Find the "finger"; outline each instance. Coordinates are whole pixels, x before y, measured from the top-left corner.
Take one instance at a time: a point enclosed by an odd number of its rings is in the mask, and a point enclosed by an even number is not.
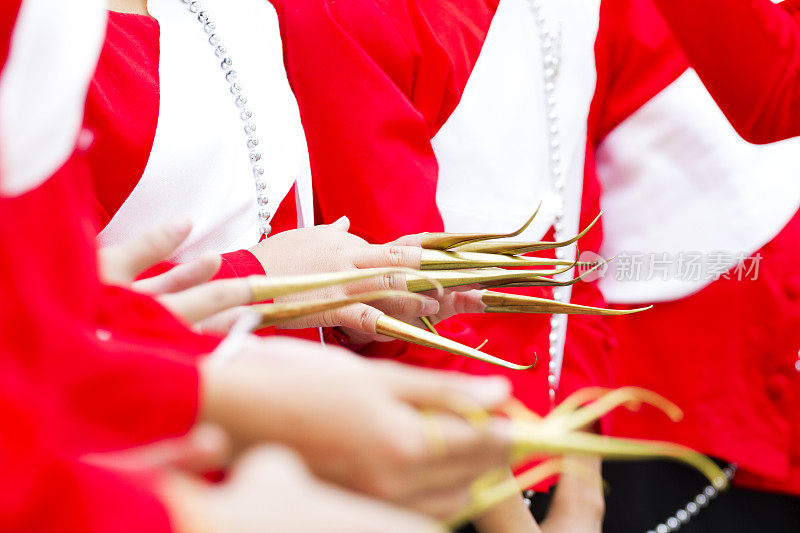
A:
[[[406,246],[417,247],[421,247],[422,242],[423,240],[424,234],[420,233],[421,234],[415,234],[403,236],[387,244],[394,245]]]
[[[372,305],[390,316],[403,320],[411,319],[423,316],[436,315],[440,312],[440,302],[433,298],[426,298],[422,300],[409,296],[398,295],[392,298],[379,300],[372,303]],[[349,311],[346,309],[341,309],[342,314]]]
[[[164,306],[191,323],[199,322],[228,309],[248,304],[252,298],[252,292],[247,279],[231,279],[211,282],[177,293],[160,296],[158,299]]]
[[[447,459],[455,466],[461,465],[472,472],[466,474],[467,478],[471,475],[479,475],[488,470],[500,467],[507,467],[509,463],[512,443],[512,426],[509,420],[502,418],[491,418],[488,423],[477,426],[467,420],[451,415],[439,415],[436,420],[440,424],[442,436],[447,448]],[[447,461],[442,461],[434,457],[432,462],[447,465]]]
[[[444,533],[448,530],[428,518],[383,502],[345,491],[329,485],[319,484],[320,498],[315,499],[317,515],[335,517],[335,530],[350,533],[373,533],[377,531],[384,533]]]
[[[511,394],[511,386],[509,381],[502,377],[474,377],[461,374],[422,369],[391,362],[377,361],[375,363],[383,374],[384,382],[396,396],[420,408],[425,408],[447,410],[453,406],[454,399],[464,398],[475,403],[476,408],[490,409],[498,406],[509,399]]]
[[[337,289],[341,290],[350,295],[370,292],[387,290],[402,291],[407,291],[406,273],[396,272],[384,273],[386,274],[371,277],[344,285]],[[433,291],[431,295],[433,298]]]
[[[483,313],[486,306],[482,301],[483,290],[471,290],[464,292],[457,292],[447,291],[443,297],[439,298],[440,306],[440,310],[436,315],[431,317],[434,324],[440,322],[458,314],[470,314]]]
[[[421,248],[410,246],[388,245],[376,245],[365,247],[358,257],[354,257],[354,265],[359,268],[396,267],[404,267],[408,268],[419,269],[421,265]]]
[[[327,318],[323,317],[324,321],[331,322],[325,326],[339,326],[355,330],[370,335],[376,335],[376,332],[378,319],[385,314],[374,307],[364,304],[355,304],[346,308],[346,312],[336,314],[332,313]]]
[[[467,508],[471,501],[471,497],[468,486],[460,486],[457,488],[448,488],[443,490],[433,491],[429,491],[423,494],[419,494],[398,503],[402,506],[439,520],[444,520],[456,515],[460,512]]]
[[[129,283],[142,272],[169,257],[188,236],[193,226],[188,218],[182,217],[172,222],[147,231],[140,236],[116,247],[106,248],[100,251],[101,272],[105,281],[111,283]]]
[[[299,456],[288,448],[264,445],[256,447],[245,453],[233,466],[231,470],[231,475],[234,481],[251,481],[257,486],[263,486],[265,481],[271,479],[280,479],[301,477],[306,478],[310,476],[307,468]]]
[[[151,444],[117,452],[86,455],[82,460],[101,467],[137,473],[142,473],[170,469],[185,470],[200,473],[221,468],[227,463],[231,452],[231,443],[224,431],[215,426],[205,424],[199,426],[185,437],[165,440]]]
[[[330,227],[336,229],[346,232],[348,232],[350,227],[350,222],[348,216],[343,216],[331,224],[330,223]]]
[[[450,487],[467,486],[474,480],[489,471],[502,468],[508,468],[510,459],[511,441],[511,429],[508,420],[495,419],[485,426],[478,428],[461,418],[450,415],[439,415],[432,418],[431,422],[437,425],[441,443],[434,444],[441,447],[443,451],[439,453],[431,452],[415,474],[413,485],[425,490],[439,490]]]
[[[223,468],[231,457],[232,449],[232,444],[226,432],[219,427],[211,424],[202,424],[192,431],[184,441],[179,449],[175,450],[175,454],[169,466],[173,468],[196,473],[203,473]]]
[[[138,291],[148,294],[165,294],[179,292],[209,281],[219,270],[221,263],[221,256],[213,254],[203,256],[192,262],[176,266],[167,272],[158,276],[141,280],[134,283],[133,288]]]
[[[227,334],[243,315],[248,312],[248,306],[241,306],[225,310],[199,322],[195,323],[194,328],[195,331],[202,334]]]

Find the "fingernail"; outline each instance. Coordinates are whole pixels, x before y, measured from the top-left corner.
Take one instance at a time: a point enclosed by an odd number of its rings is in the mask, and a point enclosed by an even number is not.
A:
[[[422,309],[422,316],[429,316],[438,314],[439,310],[440,310],[440,306],[438,301],[434,299],[427,299],[423,302]]]
[[[171,236],[177,239],[182,239],[186,237],[191,230],[192,226],[191,220],[186,216],[182,216],[175,219],[168,225],[167,230]]]
[[[487,378],[476,379],[468,381],[463,384],[464,392],[483,406],[492,406],[502,402],[508,399],[511,393],[511,387],[509,381],[504,378],[498,377],[491,377]]]

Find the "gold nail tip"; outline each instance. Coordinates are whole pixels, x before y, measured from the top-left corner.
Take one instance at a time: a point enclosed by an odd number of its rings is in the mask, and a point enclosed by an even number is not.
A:
[[[658,409],[668,416],[674,422],[680,421],[683,417],[683,411],[679,406],[661,395],[653,391],[639,387],[623,387],[611,392],[621,395],[628,395],[628,400],[624,404],[636,403],[649,405]]]
[[[444,232],[424,234],[421,243],[422,248],[434,250],[449,250],[466,244],[491,240],[516,237],[525,231],[533,221],[541,208],[541,201],[537,208],[528,220],[519,228],[513,232],[504,234],[482,233],[444,233]]]
[[[608,459],[627,460],[634,460],[646,458],[664,458],[679,461],[696,469],[712,482],[716,482],[725,476],[715,463],[701,454],[689,448],[672,443],[602,436],[581,431],[543,432],[541,426],[525,422],[517,422],[514,435],[515,445],[513,463],[519,463],[533,457],[563,454],[580,454],[597,455]]]
[[[421,257],[421,270],[437,270],[470,269],[493,267],[515,267],[548,266],[581,266],[588,267],[593,266],[597,263],[581,263],[574,261],[548,258],[519,256],[488,253],[458,252],[435,250],[423,250]]]
[[[609,411],[622,406],[633,410],[638,409],[641,404],[646,404],[658,409],[668,416],[672,421],[677,422],[683,418],[683,412],[676,404],[659,394],[644,388],[628,386],[616,389],[611,389],[600,387],[590,387],[576,391],[551,411],[552,417],[569,416],[573,414],[579,409],[584,407],[597,412],[595,419],[599,418]]]
[[[549,305],[541,304],[490,306],[486,307],[483,312],[490,314],[563,314],[605,316],[622,316],[636,314],[651,309],[647,308],[628,310],[620,310],[577,305],[555,302]]]
[[[602,216],[602,210],[595,219],[582,231],[577,235],[565,241],[550,241],[516,242],[512,241],[480,242],[467,243],[457,247],[455,251],[464,252],[474,252],[491,253],[507,255],[516,255],[533,252],[565,247],[573,244],[582,238],[595,226]]]
[[[437,282],[446,288],[460,287],[474,285],[487,287],[492,286],[511,286],[515,283],[530,283],[534,285],[519,285],[524,286],[559,285],[575,283],[579,278],[565,282],[556,281],[546,277],[547,276],[562,274],[570,270],[572,265],[558,269],[544,270],[511,270],[496,268],[457,270],[438,270],[425,272],[426,276],[412,274],[407,277],[407,284],[409,291],[420,292],[431,290],[433,280]]]
[[[465,345],[403,322],[387,315],[383,315],[378,319],[376,333],[393,338],[459,355],[478,360],[491,364],[513,370],[527,370],[533,367],[536,363],[529,365],[519,365],[474,349]]]

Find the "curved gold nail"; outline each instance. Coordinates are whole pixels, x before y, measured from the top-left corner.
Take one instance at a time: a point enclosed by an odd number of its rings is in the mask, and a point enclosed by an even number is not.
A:
[[[613,408],[625,405],[628,409],[637,408],[642,404],[648,404],[660,410],[673,421],[678,422],[683,416],[682,410],[678,406],[662,396],[649,390],[637,387],[624,387],[617,389],[612,389],[601,387],[589,387],[574,392],[551,411],[550,415],[554,417],[565,415],[570,415],[590,402],[596,402],[602,399],[605,404],[614,406]],[[596,417],[602,416],[605,412]]]
[[[453,270],[427,271],[423,273],[409,274],[407,278],[407,287],[410,292],[424,292],[434,289],[433,281],[437,282],[442,286],[446,288],[460,287],[472,285],[491,287],[509,286],[513,283],[533,283],[537,285],[558,285],[562,283],[546,277],[566,272],[573,268],[572,263],[564,267],[546,270],[509,270],[494,268],[471,270]]]
[[[425,271],[434,270],[469,269],[492,267],[508,267],[561,266],[569,265],[580,266],[594,266],[593,264],[583,263],[577,263],[573,261],[533,257],[520,257],[509,255],[463,252],[457,252],[434,250],[422,250],[421,269]]]
[[[402,296],[424,301],[425,297],[401,291],[386,290],[360,294],[346,297],[296,302],[254,305],[250,309],[261,316],[262,320],[260,326],[262,328],[278,325],[301,318],[359,303],[366,303],[382,299]]]
[[[570,429],[579,429],[595,422],[614,409],[623,406],[630,410],[638,410],[643,403],[660,410],[674,422],[679,421],[683,416],[682,410],[676,405],[660,395],[651,391],[634,387],[627,387],[615,390],[602,395],[594,401],[578,408],[569,415],[569,422],[567,426]]]
[[[533,365],[526,366],[515,364],[485,353],[444,337],[439,336],[386,315],[382,315],[378,320],[376,333],[408,342],[479,360],[509,369],[516,370],[529,370]]]
[[[599,315],[604,316],[617,316],[638,313],[652,308],[652,306],[645,308],[626,310],[607,309],[561,302],[549,299],[488,291],[482,296],[482,301],[487,307],[483,312],[488,313],[532,313],[565,314]]]
[[[565,247],[575,243],[582,238],[595,226],[602,216],[602,211],[584,230],[574,237],[568,240],[557,242],[549,242],[545,241],[535,242],[516,242],[512,241],[478,242],[463,244],[457,247],[456,251],[463,252],[471,252],[490,253],[508,255],[516,255],[545,250]]]
[[[622,459],[627,460],[665,458],[682,462],[696,469],[706,477],[719,489],[724,488],[727,484],[727,478],[716,464],[705,456],[689,448],[672,443],[602,436],[581,431],[566,431],[562,432],[544,431],[539,427],[526,423],[517,423],[515,429],[514,463],[519,463],[540,455],[559,455],[568,454],[595,455],[610,459]]]
[[[601,262],[573,279],[564,281],[560,281],[542,277],[534,277],[526,281],[518,282],[511,282],[506,284],[496,285],[494,287],[506,287],[510,288],[515,287],[553,286],[568,286],[573,285],[581,281],[613,260],[613,257]]]
[[[269,277],[265,276],[251,276],[247,278],[252,294],[252,302],[257,303],[283,296],[362,280],[385,275],[401,273],[408,275],[413,275],[417,278],[426,276],[416,270],[405,268],[373,268],[371,269],[361,269],[352,271],[290,276]],[[434,283],[431,290],[437,289]]]
[[[510,233],[504,234],[477,233],[473,234],[439,233],[430,233],[424,234],[421,244],[422,248],[437,250],[447,250],[471,243],[504,238],[512,238],[517,236],[524,232],[530,225],[538,214],[542,204],[540,202],[539,206],[525,224],[518,229]]]
[[[513,447],[511,465],[521,465],[535,458],[559,457],[566,454],[593,455],[609,459],[635,460],[653,458],[663,458],[678,461],[696,469],[711,481],[719,491],[727,487],[728,479],[718,466],[707,457],[689,448],[671,443],[601,436],[579,429],[611,410],[622,405],[630,407],[632,403],[647,403],[657,406],[675,418],[679,412],[677,406],[653,392],[633,387],[611,390],[596,387],[576,392],[543,419],[516,400],[509,401],[504,410],[511,420]],[[447,525],[460,525],[506,498],[554,474],[572,470],[575,475],[585,475],[590,478],[596,475],[576,464],[571,465],[558,459],[551,459],[519,476],[513,486],[508,483],[507,471],[498,470],[489,472],[474,482],[471,488],[473,500],[467,509],[447,521]],[[581,407],[588,400],[591,404]]]

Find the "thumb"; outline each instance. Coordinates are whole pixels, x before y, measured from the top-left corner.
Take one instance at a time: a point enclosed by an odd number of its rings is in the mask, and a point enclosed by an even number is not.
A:
[[[350,226],[350,222],[348,216],[343,216],[329,225],[331,227],[345,232],[349,231]]]
[[[99,255],[101,274],[105,282],[127,284],[133,281],[139,274],[169,257],[181,244],[188,237],[192,227],[191,221],[185,217],[181,217],[169,223],[147,231],[137,237],[117,246],[101,249]]]

